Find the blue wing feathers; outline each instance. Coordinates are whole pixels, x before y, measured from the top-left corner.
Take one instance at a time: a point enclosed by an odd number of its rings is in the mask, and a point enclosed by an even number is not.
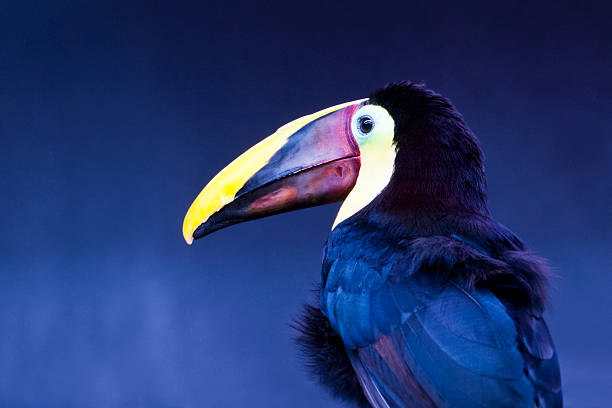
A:
[[[506,367],[498,361],[494,364],[490,364],[490,359],[481,355],[482,349],[477,347],[468,355],[484,367],[477,370],[466,366],[456,360],[456,354],[450,354],[440,348],[436,341],[429,336],[417,318],[409,319],[407,326],[401,328],[402,334],[406,342],[406,353],[412,353],[418,361],[419,371],[415,371],[420,377],[420,381],[436,391],[444,402],[439,406],[458,407],[527,407],[533,400],[533,389],[526,379],[495,378],[490,375],[481,375],[482,371],[490,373],[486,368],[501,365],[504,371],[512,373],[514,367]],[[516,377],[506,373],[505,377]]]
[[[389,283],[380,284],[381,277],[362,265],[354,269],[363,279],[345,274],[346,281],[334,291],[327,292],[327,308],[331,323],[342,337],[347,348],[367,348],[383,335],[391,333],[407,322],[407,326],[400,329],[407,340],[402,346],[408,348],[402,353],[403,361],[418,361],[422,371],[420,382],[433,383],[436,390],[441,390],[445,401],[456,401],[456,406],[476,406],[474,401],[500,400],[500,396],[511,395],[510,406],[519,407],[518,398],[523,398],[525,404],[533,399],[533,388],[523,374],[524,363],[516,345],[517,332],[512,321],[499,301],[490,293],[479,293],[473,296],[469,296],[452,285],[448,286],[432,300],[407,287],[394,286]],[[375,380],[385,389],[392,387],[382,393],[388,396],[397,384],[396,380],[389,379],[385,381]],[[474,389],[450,380],[463,377]],[[388,373],[375,372],[377,378],[387,378]],[[364,291],[368,284],[377,287],[370,292]],[[397,299],[402,299],[402,306],[398,305]]]
[[[436,351],[444,352],[459,366],[483,376],[501,379],[517,379],[522,377],[523,363],[515,341],[516,331],[512,322],[506,314],[496,313],[492,319],[489,315],[489,310],[474,305],[473,300],[468,298],[462,293],[449,287],[439,299],[417,312],[416,316],[425,333],[436,344]],[[479,298],[493,296],[489,294],[480,294]]]
[[[534,358],[548,360],[552,358],[554,353],[554,348],[552,340],[545,321],[541,317],[525,314],[519,319],[519,325],[521,329],[521,339],[527,350]]]
[[[481,268],[477,274],[485,274],[488,267],[497,278],[504,262],[489,257],[480,247],[472,248],[468,242],[446,237],[434,237],[432,243],[421,237],[416,244],[409,240],[398,240],[374,247],[375,237],[360,237],[359,241],[327,244],[322,277],[321,310],[329,319],[331,326],[341,337],[354,365],[359,361],[360,368],[356,370],[363,388],[369,387],[382,395],[390,407],[513,407],[562,407],[558,363],[550,333],[543,319],[529,307],[516,308],[497,294],[495,288],[490,289],[466,275],[470,267]],[[522,281],[531,272],[523,271],[517,282],[499,279],[501,291],[521,289]],[[414,245],[428,249],[427,253],[414,253]],[[516,261],[516,250],[512,262],[526,269],[527,263]],[[460,271],[453,276],[451,269]]]

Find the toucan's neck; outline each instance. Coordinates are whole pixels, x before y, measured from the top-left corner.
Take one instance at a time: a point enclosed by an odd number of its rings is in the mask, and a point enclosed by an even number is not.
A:
[[[480,161],[476,160],[467,162],[460,157],[456,157],[452,155],[436,154],[434,149],[432,153],[428,154],[423,152],[402,156],[402,152],[398,151],[394,172],[388,184],[374,200],[365,208],[365,212],[391,216],[423,216],[427,214],[449,214],[457,216],[489,216],[486,200],[486,181],[483,168]]]
[[[394,166],[385,166],[380,164],[388,163],[397,157],[392,157],[372,163],[364,162],[354,189],[342,205],[332,229],[348,218],[358,218],[374,220],[378,223],[387,223],[391,226],[403,225],[409,230],[435,232],[439,220],[451,218],[459,220],[474,218],[489,219],[490,215],[486,202],[486,183],[482,166],[470,169],[448,163],[432,165],[433,161],[419,159],[405,163],[398,156]]]
[[[457,215],[480,215],[485,216],[489,215],[484,192],[477,191],[471,186],[466,186],[472,182],[468,180],[462,180],[455,182],[440,180],[431,180],[430,178],[417,176],[413,178],[406,178],[398,182],[391,181],[385,190],[370,204],[370,211],[379,213],[400,214],[443,213]]]

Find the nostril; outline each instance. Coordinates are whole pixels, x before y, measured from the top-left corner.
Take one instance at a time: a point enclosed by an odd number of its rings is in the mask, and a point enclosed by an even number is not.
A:
[[[335,170],[337,175],[339,178],[343,178],[343,167],[341,166],[336,166]]]

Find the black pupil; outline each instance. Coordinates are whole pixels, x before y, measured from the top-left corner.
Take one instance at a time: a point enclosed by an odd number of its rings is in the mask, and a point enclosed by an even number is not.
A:
[[[362,116],[364,117],[359,118],[359,128],[361,132],[365,134],[369,133],[373,129],[374,123],[371,117],[367,116]]]

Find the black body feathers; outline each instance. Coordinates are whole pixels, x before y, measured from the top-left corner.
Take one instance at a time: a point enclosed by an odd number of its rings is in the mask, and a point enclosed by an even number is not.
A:
[[[305,305],[302,314],[293,325],[299,335],[295,339],[304,361],[305,366],[314,379],[328,390],[334,396],[340,399],[354,403],[363,408],[371,407],[366,399],[353,369],[341,338],[333,329],[329,321],[319,308],[311,305]]]

